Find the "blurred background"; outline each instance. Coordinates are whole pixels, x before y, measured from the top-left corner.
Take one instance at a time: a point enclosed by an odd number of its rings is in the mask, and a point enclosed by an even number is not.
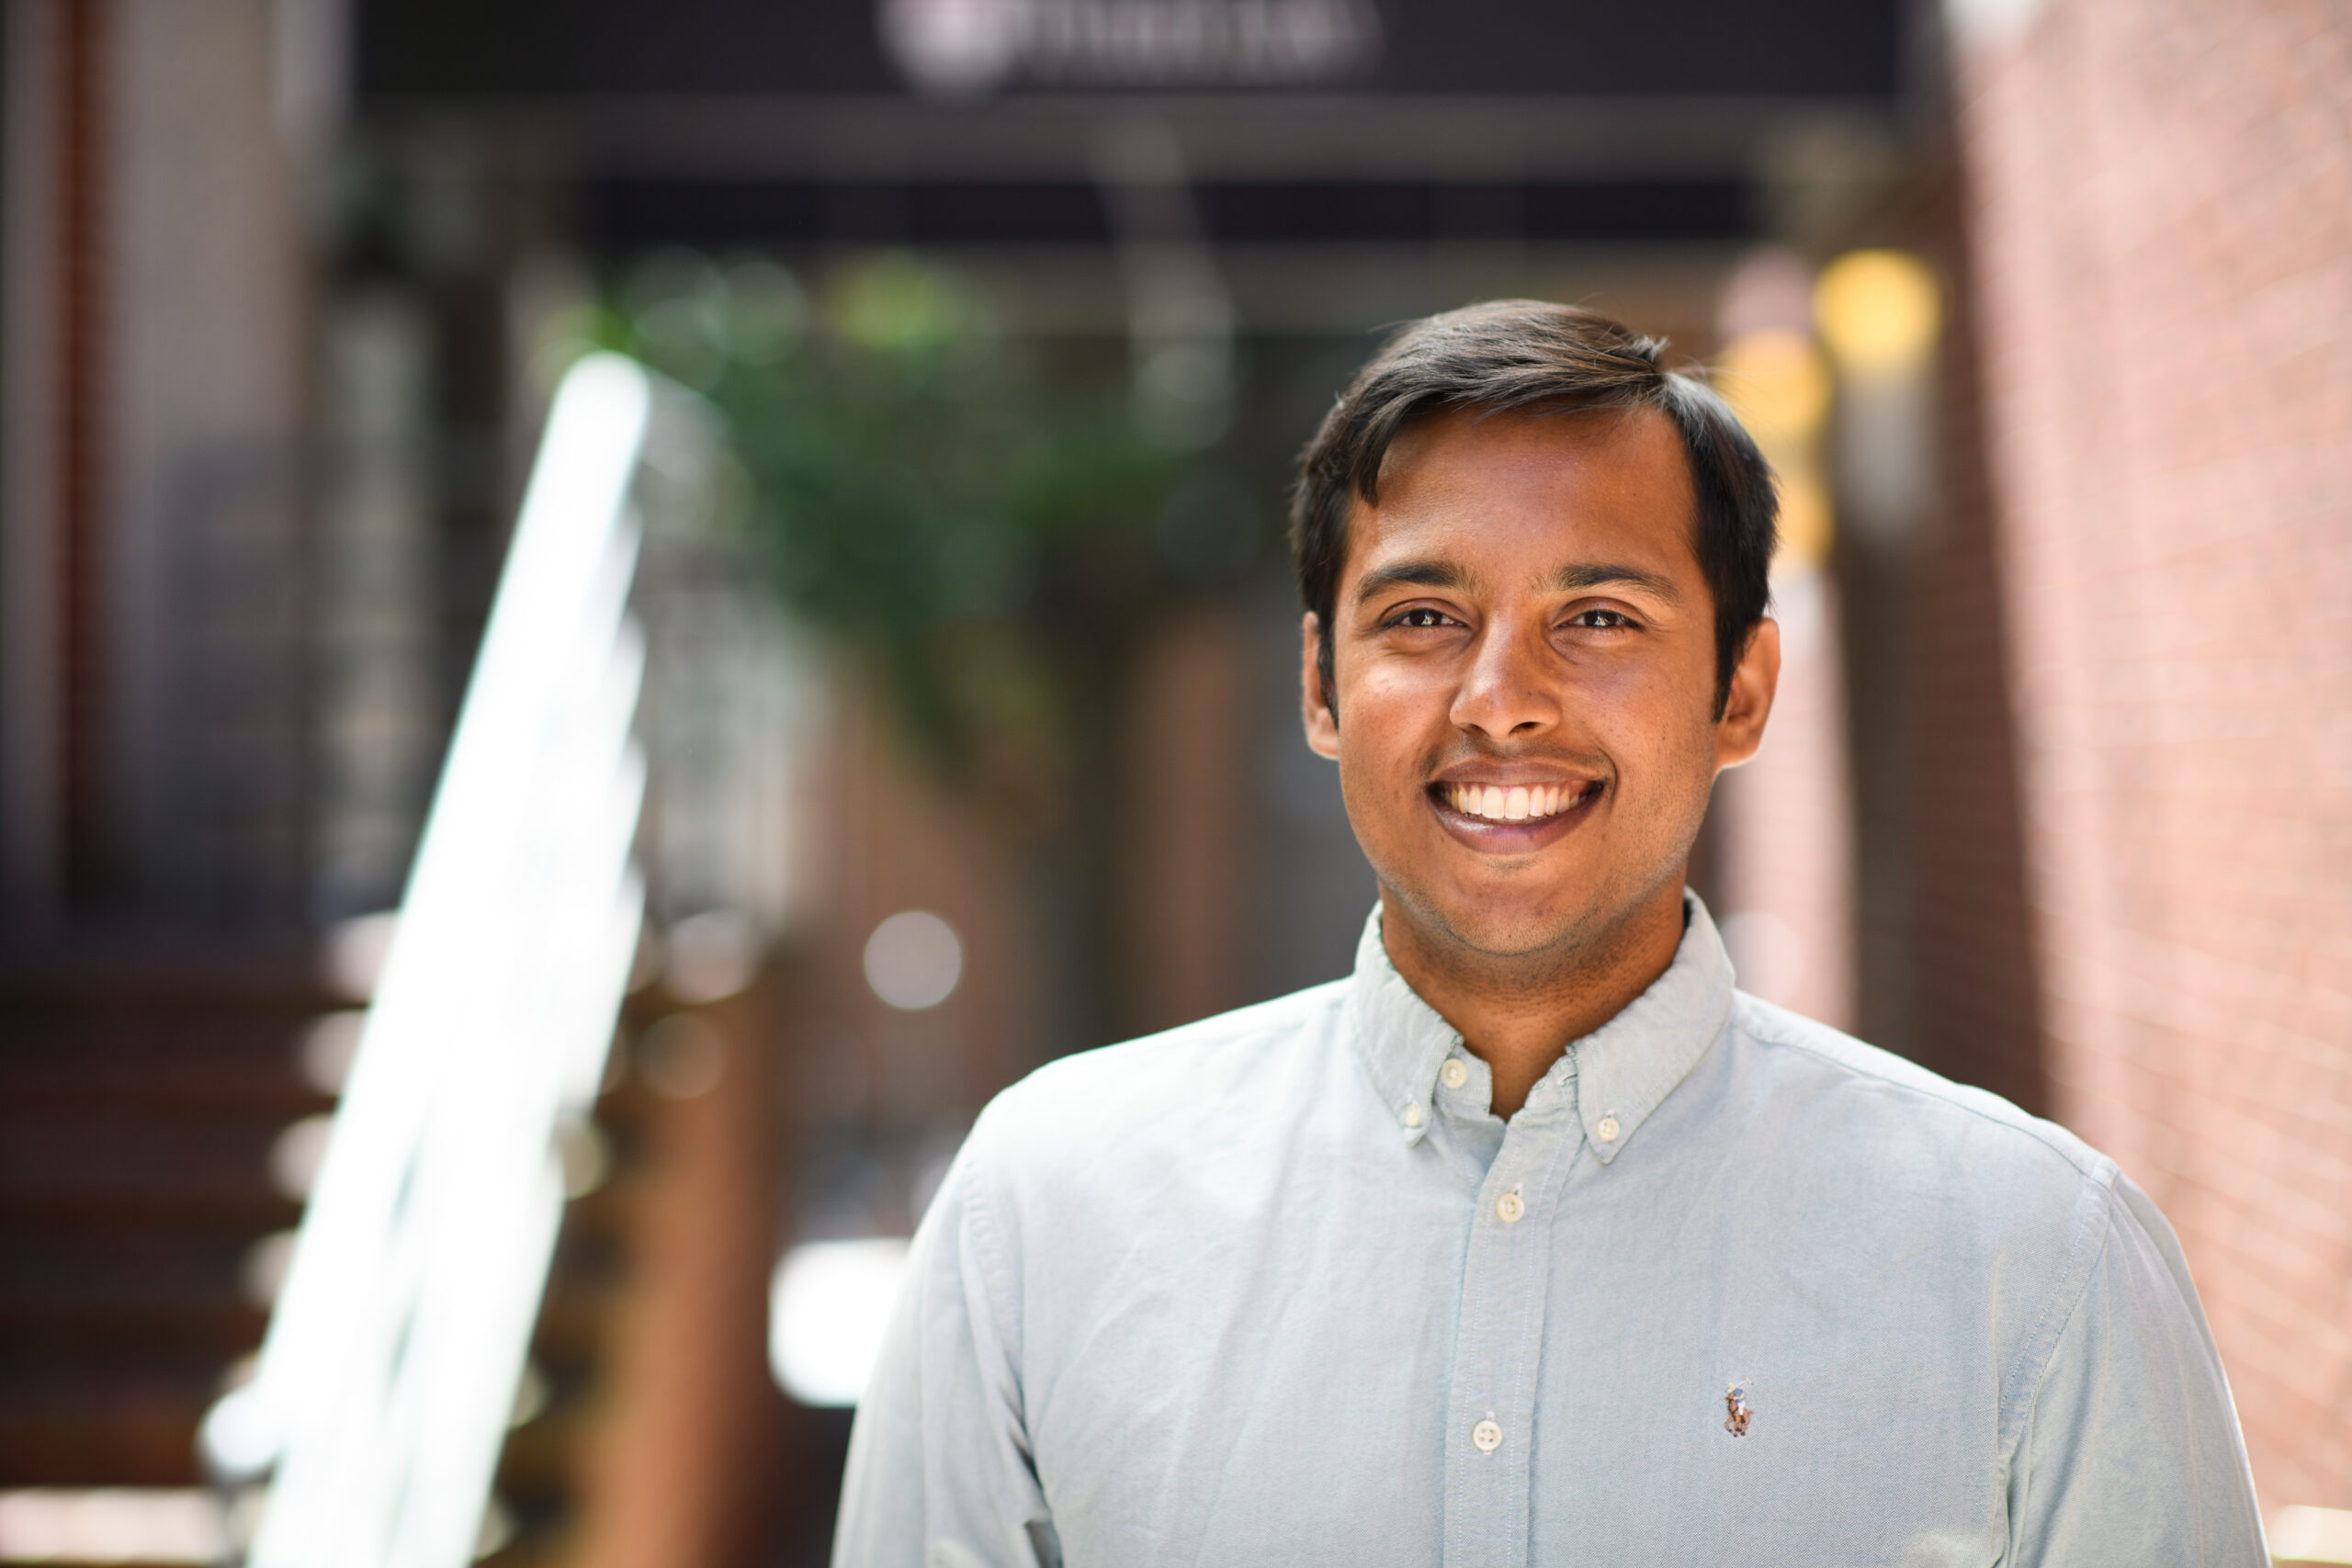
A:
[[[2229,1371],[2281,1558],[2352,1562],[2352,22],[2325,0],[6,0],[0,197],[0,1562],[211,1562],[237,1550],[253,1507],[198,1426],[252,1370],[379,975],[554,388],[594,350],[635,355],[705,423],[688,481],[639,492],[646,916],[602,1088],[560,1134],[563,1225],[475,1549],[498,1564],[790,1565],[822,1561],[851,1411],[902,1245],[978,1106],[1041,1062],[1341,975],[1373,891],[1329,769],[1300,742],[1283,497],[1293,454],[1388,325],[1480,298],[1528,295],[1596,305],[1709,367],[1781,471],[1787,675],[1763,756],[1722,784],[1695,872],[1749,987],[2064,1122],[2120,1160],[2178,1227]]]

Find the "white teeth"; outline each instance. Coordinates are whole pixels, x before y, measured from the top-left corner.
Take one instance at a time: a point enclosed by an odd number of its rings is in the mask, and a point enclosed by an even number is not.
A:
[[[1555,785],[1512,786],[1481,786],[1474,784],[1448,785],[1444,795],[1448,804],[1459,813],[1488,820],[1514,822],[1543,819],[1575,806],[1582,797],[1582,788]]]

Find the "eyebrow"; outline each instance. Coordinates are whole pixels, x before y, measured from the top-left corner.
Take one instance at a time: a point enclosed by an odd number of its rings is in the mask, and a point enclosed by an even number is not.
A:
[[[1544,580],[1541,587],[1551,592],[1568,592],[1611,585],[1625,585],[1642,589],[1669,603],[1679,603],[1680,596],[1670,580],[1657,573],[1624,565],[1599,563],[1595,564],[1572,564],[1559,568]]]
[[[1544,592],[1570,592],[1619,584],[1644,590],[1670,604],[1679,604],[1680,596],[1671,581],[1659,574],[1631,566],[1609,563],[1579,563],[1562,566],[1539,581]],[[1413,586],[1461,590],[1471,587],[1470,574],[1457,564],[1438,558],[1400,562],[1366,572],[1353,598],[1359,606],[1398,586]]]
[[[1406,561],[1371,570],[1361,580],[1354,599],[1359,605],[1394,588],[1401,586],[1419,586],[1459,590],[1469,585],[1469,575],[1454,563],[1434,559]]]

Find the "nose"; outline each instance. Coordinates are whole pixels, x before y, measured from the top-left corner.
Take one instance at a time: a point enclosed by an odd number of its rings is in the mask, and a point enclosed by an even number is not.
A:
[[[1449,715],[1457,728],[1495,740],[1529,738],[1557,724],[1562,711],[1550,678],[1551,650],[1541,637],[1498,620],[1487,626],[1474,645]]]

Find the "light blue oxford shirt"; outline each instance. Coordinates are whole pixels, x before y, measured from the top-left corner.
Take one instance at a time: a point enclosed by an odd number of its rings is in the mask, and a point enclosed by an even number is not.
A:
[[[2177,1242],[2162,1216],[2112,1163],[2056,1126],[1734,989],[1731,964],[1697,899],[1669,970],[1608,1025],[1574,1043],[1508,1122],[1491,1113],[1488,1070],[1387,962],[1374,913],[1351,978],[1134,1043],[1057,1061],[998,1098],[980,1118],[914,1241],[910,1275],[854,1431],[834,1561],[844,1567],[990,1564],[1908,1564],[2256,1565],[2267,1561],[2230,1395]]]

